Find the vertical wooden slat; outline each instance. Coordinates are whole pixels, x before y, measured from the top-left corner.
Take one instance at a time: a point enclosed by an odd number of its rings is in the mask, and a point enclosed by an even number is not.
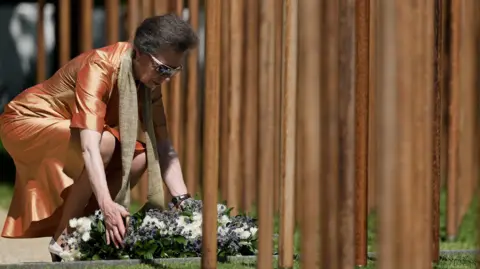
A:
[[[36,77],[37,83],[43,82],[46,78],[46,52],[45,45],[44,22],[44,9],[46,2],[45,0],[38,0],[37,4],[38,6],[37,10],[38,18],[36,26],[37,34],[37,43],[36,41],[37,49]]]
[[[183,119],[184,114],[182,107],[183,90],[182,86],[183,73],[179,73],[172,78],[169,84],[169,90],[170,114],[169,116],[171,120],[169,130],[173,145],[178,155],[181,164],[183,163],[184,151],[184,144],[182,127],[184,122]],[[183,0],[176,0],[174,8],[175,8],[175,12],[178,16],[182,17],[183,5]],[[165,195],[166,199],[171,200],[172,196],[168,193]]]
[[[248,10],[248,16],[246,16],[246,62],[244,66],[245,84],[244,113],[242,125],[244,126],[243,145],[243,168],[244,194],[244,210],[250,213],[256,196],[256,182],[258,174],[257,150],[258,144],[258,118],[257,114],[258,108],[258,101],[257,97],[258,91],[258,80],[259,54],[258,50],[259,30],[259,2],[256,0],[246,0],[246,10]]]
[[[228,166],[227,179],[228,207],[233,207],[232,214],[237,215],[239,211],[239,194],[238,189],[241,188],[240,160],[241,160],[240,126],[241,114],[241,101],[243,86],[242,72],[243,60],[243,7],[243,1],[232,1],[230,4],[230,56],[231,65],[235,68],[230,68],[229,107],[229,111],[228,154]]]
[[[432,262],[439,262],[440,219],[440,188],[442,172],[441,152],[442,136],[442,131],[443,117],[442,113],[443,79],[443,59],[445,24],[445,8],[446,0],[435,0],[435,24],[434,28],[435,32],[435,55],[434,59],[435,63],[434,88],[434,96],[435,100],[434,111],[434,130],[433,145],[434,149],[433,153],[432,180],[432,235]]]
[[[228,149],[228,140],[229,108],[229,103],[230,73],[231,64],[230,49],[230,7],[231,1],[221,1],[222,8],[221,19],[222,20],[221,29],[221,37],[220,41],[221,45],[221,69],[220,116],[220,179],[221,195],[223,200],[228,199],[228,156],[229,158]]]
[[[320,160],[320,135],[321,127],[319,102],[321,81],[319,75],[322,71],[320,62],[321,42],[321,33],[318,28],[321,24],[321,2],[316,0],[300,0],[298,8],[298,64],[298,100],[297,105],[299,137],[296,145],[301,148],[300,152],[302,157],[298,159],[299,163],[298,169],[302,171],[298,174],[301,181],[302,212],[301,231],[301,246],[302,252],[301,267],[314,269],[319,268],[319,251],[320,219],[321,209],[319,195],[321,175]]]
[[[221,0],[205,0],[206,33],[205,78],[205,98],[204,145],[203,150],[204,154],[203,185],[203,215],[202,232],[203,236],[202,243],[202,269],[217,269],[217,204],[218,182],[219,142],[219,116],[220,62],[220,47],[218,42],[221,32]]]
[[[156,1],[154,0],[142,0],[141,3],[141,21],[142,21],[147,18],[153,15],[154,10],[153,7],[153,1]]]
[[[158,16],[161,15],[168,13],[169,7],[169,1],[167,0],[153,0],[153,5],[154,15]]]
[[[451,38],[451,50],[450,54],[451,64],[450,88],[449,121],[449,126],[448,157],[449,155],[448,166],[447,193],[447,221],[446,225],[448,238],[452,240],[456,237],[458,222],[457,223],[458,215],[457,209],[458,205],[457,189],[458,171],[458,154],[459,134],[458,125],[459,93],[460,89],[459,78],[459,71],[460,60],[459,56],[460,44],[460,22],[461,16],[460,1],[451,1]]]
[[[81,4],[81,9],[80,14],[81,12],[80,35],[80,51],[85,52],[91,50],[93,47],[93,32],[92,34],[93,28],[93,0],[82,0],[80,6]]]
[[[356,265],[366,266],[367,262],[367,226],[368,204],[368,142],[369,130],[368,126],[369,112],[369,65],[370,57],[369,53],[370,23],[370,0],[356,0],[356,12],[355,16],[356,22],[356,59],[355,63],[356,67],[355,112],[355,130],[356,134],[355,145],[355,244],[356,252],[355,261]]]
[[[434,71],[435,35],[434,31],[435,15],[435,0],[428,0],[421,3],[419,15],[420,19],[419,25],[421,30],[418,36],[421,41],[418,53],[421,61],[419,76],[419,91],[414,91],[414,100],[416,104],[415,108],[417,116],[414,134],[424,135],[417,137],[417,143],[415,156],[421,156],[422,160],[417,163],[416,171],[417,176],[414,183],[418,185],[420,203],[416,205],[420,210],[417,211],[417,217],[421,223],[412,225],[418,230],[418,236],[415,238],[420,238],[421,243],[415,245],[418,250],[417,268],[423,268],[430,267],[433,256],[432,247],[431,248],[433,239],[432,235],[433,203],[433,188],[434,176],[432,167],[434,163],[434,92]]]
[[[70,16],[71,5],[70,0],[59,0],[59,35],[60,40],[59,45],[59,65],[60,67],[66,64],[70,60],[70,56],[71,52],[70,50],[71,34],[70,29],[71,23]]]
[[[128,22],[127,23],[128,27],[129,39],[130,42],[133,41],[134,36],[136,28],[137,28],[139,20],[139,9],[138,0],[128,0],[127,5]]]
[[[378,136],[379,144],[378,167],[379,189],[378,193],[379,221],[379,252],[378,268],[431,268],[431,189],[432,145],[433,55],[433,1],[425,1],[420,3],[398,0],[396,1],[379,1],[378,62],[378,74],[376,87],[383,90],[378,91]]]
[[[187,187],[190,193],[195,194],[199,183],[198,180],[199,166],[199,119],[198,92],[199,88],[198,71],[198,48],[189,52],[188,59],[188,72],[187,105],[187,113],[186,117],[187,121],[186,130],[185,159],[186,171],[185,175]],[[199,0],[189,0],[188,4],[189,12],[189,21],[194,31],[198,32],[199,26]]]
[[[338,268],[355,268],[355,263],[355,176],[356,172],[355,159],[355,138],[356,120],[355,115],[356,79],[357,75],[356,70],[356,46],[357,42],[355,33],[356,17],[356,0],[339,0],[339,31],[338,52],[339,58],[338,91],[339,123],[338,127],[339,143],[339,176],[338,180],[339,188],[339,239]],[[359,66],[359,68],[365,68],[364,73],[368,82],[368,66]],[[367,196],[363,197],[366,209]],[[368,130],[368,124],[366,124],[363,129]],[[367,30],[369,26],[367,18],[366,23]],[[366,164],[363,169],[367,170]],[[366,62],[369,60],[367,55]],[[364,90],[368,91],[368,87]]]
[[[338,268],[339,264],[337,259],[339,252],[338,202],[339,186],[338,182],[339,160],[339,123],[338,90],[339,76],[338,39],[339,27],[338,20],[339,5],[338,1],[328,1],[322,7],[320,30],[323,41],[321,47],[321,67],[320,71],[321,75],[320,100],[321,142],[321,160],[320,164],[323,181],[321,185],[317,190],[320,190],[321,202],[320,227],[321,231],[320,240],[320,246],[321,264],[322,268]],[[304,187],[307,188],[309,183]]]
[[[293,268],[295,213],[295,169],[296,123],[297,81],[297,42],[298,35],[297,31],[298,21],[298,0],[285,0],[283,3],[283,39],[282,52],[283,56],[282,63],[282,94],[281,105],[283,109],[281,121],[282,136],[281,159],[280,226],[279,257],[279,268]]]
[[[376,153],[376,143],[377,145],[375,126],[376,128],[375,115],[376,114],[375,107],[375,85],[376,69],[375,65],[376,61],[375,55],[376,49],[376,45],[375,30],[378,24],[376,13],[376,5],[377,1],[371,0],[369,5],[370,9],[369,14],[370,19],[369,26],[369,73],[368,112],[368,151],[368,157],[367,164],[368,162],[367,181],[368,214],[376,208]]]
[[[275,145],[274,141],[275,129],[274,118],[275,84],[275,24],[275,15],[273,7],[275,0],[265,0],[260,2],[260,40],[259,53],[260,51],[259,68],[261,72],[259,75],[259,108],[258,112],[259,116],[259,165],[258,190],[258,204],[259,232],[257,269],[268,269],[272,268],[273,259],[272,255],[273,249],[273,220],[274,216],[273,205],[273,194],[272,189],[273,183],[274,165],[272,161],[274,157],[274,149]]]
[[[274,170],[273,174],[274,182],[273,186],[274,198],[274,210],[275,214],[279,213],[281,180],[280,170],[281,140],[281,109],[282,111],[281,102],[281,94],[275,94],[274,109],[274,121],[275,127],[274,144],[275,142],[274,151],[274,160],[273,158]],[[275,1],[274,9],[275,17],[274,27],[275,35],[275,89],[281,89],[282,77],[282,33],[283,1]]]
[[[119,0],[106,0],[105,2],[106,16],[106,24],[107,44],[109,45],[119,41],[119,32],[120,34],[119,25],[119,10],[120,4]]]

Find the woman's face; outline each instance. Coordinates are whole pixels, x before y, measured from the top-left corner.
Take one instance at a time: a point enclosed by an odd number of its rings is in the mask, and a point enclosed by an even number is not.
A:
[[[160,53],[156,54],[149,54],[141,53],[137,51],[137,56],[134,63],[135,68],[136,78],[149,88],[153,89],[161,85],[165,81],[169,81],[171,77],[172,77],[181,71],[182,67],[181,64],[183,59],[184,53],[179,53],[172,50],[165,50]]]

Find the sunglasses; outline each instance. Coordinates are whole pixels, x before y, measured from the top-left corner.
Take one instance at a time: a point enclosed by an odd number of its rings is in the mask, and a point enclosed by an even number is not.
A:
[[[174,68],[167,65],[163,63],[155,57],[153,55],[149,54],[153,61],[155,70],[160,76],[164,77],[168,77],[168,78],[172,77],[177,73],[182,70],[182,66],[181,66]]]

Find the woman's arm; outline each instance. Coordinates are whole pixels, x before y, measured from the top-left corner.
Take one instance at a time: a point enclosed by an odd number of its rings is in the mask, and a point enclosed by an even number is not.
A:
[[[177,155],[170,140],[164,137],[160,137],[157,141],[157,147],[160,161],[160,165],[162,173],[162,176],[172,196],[177,196],[187,194],[187,188],[185,184],[182,172],[180,163]]]
[[[179,160],[176,152],[169,138],[167,127],[167,122],[165,114],[163,102],[160,89],[153,92],[153,117],[155,128],[156,142],[162,176],[172,196],[177,196],[187,194],[187,188],[185,184]]]
[[[87,129],[80,130],[80,135],[82,154],[84,160],[85,166],[86,171],[94,193],[100,207],[102,208],[104,204],[112,201],[107,184],[104,166],[100,151],[101,134],[99,132]]]

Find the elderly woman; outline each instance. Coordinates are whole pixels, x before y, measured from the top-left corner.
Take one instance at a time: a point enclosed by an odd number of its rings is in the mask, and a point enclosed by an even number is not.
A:
[[[70,219],[92,213],[99,208],[105,216],[107,244],[111,242],[117,247],[121,247],[125,231],[123,218],[128,216],[129,192],[144,172],[148,169],[149,193],[149,205],[161,207],[163,202],[162,178],[177,205],[190,197],[185,186],[179,162],[168,138],[160,86],[162,82],[167,81],[181,70],[181,64],[185,53],[197,45],[198,38],[189,25],[177,16],[170,14],[146,19],[136,30],[133,44],[120,42],[113,45],[83,53],[66,64],[49,79],[40,84],[26,90],[9,103],[0,117],[0,136],[5,148],[13,158],[17,170],[14,194],[2,236],[9,238],[29,238],[53,236],[49,248],[53,260],[57,261],[62,252],[61,241]],[[121,191],[126,186],[128,191]]]

